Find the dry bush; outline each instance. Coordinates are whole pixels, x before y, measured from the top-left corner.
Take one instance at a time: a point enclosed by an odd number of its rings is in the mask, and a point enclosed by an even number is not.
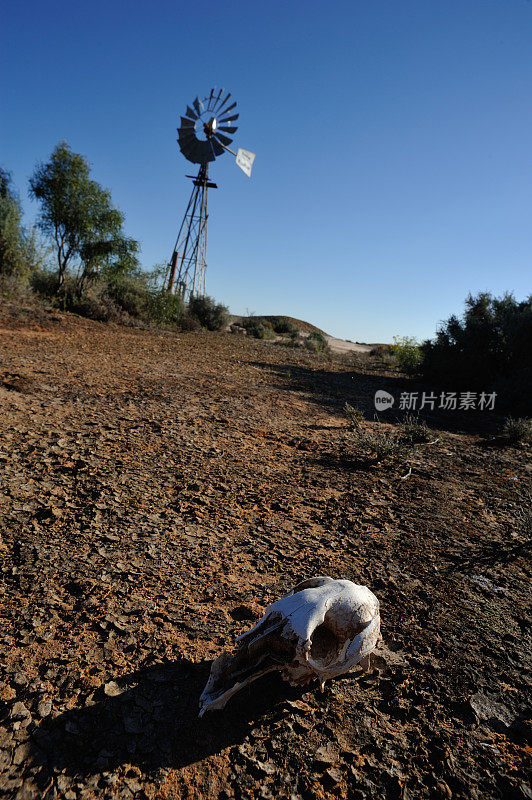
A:
[[[505,420],[503,428],[503,435],[508,441],[512,443],[527,442],[532,441],[532,420],[528,418],[514,418],[510,416]]]
[[[432,437],[432,433],[425,421],[414,415],[406,415],[401,423],[400,430],[401,428],[400,436],[403,441],[411,445],[430,442]]]
[[[359,409],[350,405],[347,401],[344,406],[344,411],[352,427],[358,427],[359,423],[365,419],[364,413]]]

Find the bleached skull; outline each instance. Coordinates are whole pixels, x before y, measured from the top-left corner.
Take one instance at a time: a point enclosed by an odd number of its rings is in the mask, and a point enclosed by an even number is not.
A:
[[[329,577],[321,576],[306,580],[296,586],[291,593],[269,606],[261,620],[250,630],[238,637],[235,654],[223,653],[213,662],[209,679],[200,699],[200,717],[208,710],[223,708],[231,696],[252,681],[271,671],[279,670],[284,678],[293,685],[305,684],[317,678],[322,686],[327,679],[346,673],[358,664],[365,666],[379,639],[380,633],[379,601],[367,587],[355,584],[348,580],[335,580]]]

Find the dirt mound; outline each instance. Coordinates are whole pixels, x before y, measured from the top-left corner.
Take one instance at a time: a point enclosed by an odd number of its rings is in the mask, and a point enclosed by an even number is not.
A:
[[[288,322],[294,325],[294,327],[304,333],[319,332],[326,335],[324,331],[308,322],[288,316],[280,315],[252,315],[258,318],[266,320],[274,324],[280,322]],[[230,324],[235,323],[239,323],[246,317],[234,315],[231,315],[230,320]]]
[[[264,319],[274,324],[277,322],[287,322],[293,324],[295,328],[305,333],[318,332],[322,333],[323,335],[327,335],[323,330],[305,321],[288,316],[278,315],[276,316],[263,316]]]

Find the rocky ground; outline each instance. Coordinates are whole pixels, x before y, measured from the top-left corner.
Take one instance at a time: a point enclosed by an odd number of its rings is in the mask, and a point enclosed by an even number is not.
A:
[[[377,388],[396,391],[408,383],[355,356],[324,356],[228,334],[173,334],[112,327],[62,314],[14,315],[0,315],[1,484],[0,793],[15,798],[184,798],[312,800],[316,798],[529,798],[531,707],[526,691],[530,676],[530,521],[525,516],[531,473],[529,445],[509,446],[494,435],[501,421],[493,412],[445,413],[429,418],[433,441],[380,461],[359,451],[342,409],[346,400],[366,412],[365,430],[394,430],[394,416],[373,420],[372,397]],[[353,673],[319,688],[296,689],[268,676],[233,698],[225,710],[197,718],[198,698],[208,677],[211,660],[298,580],[319,573],[367,584],[381,600],[382,634],[390,652],[368,673]]]

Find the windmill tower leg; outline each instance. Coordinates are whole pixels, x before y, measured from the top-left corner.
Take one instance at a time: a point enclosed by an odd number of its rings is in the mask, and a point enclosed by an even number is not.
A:
[[[206,268],[208,201],[208,188],[217,188],[216,184],[209,181],[208,176],[208,164],[202,164],[197,176],[191,176],[194,184],[184,217],[180,227],[173,253],[168,266],[167,281],[167,291],[173,293],[178,292],[186,301],[193,295],[204,295],[206,290]]]

